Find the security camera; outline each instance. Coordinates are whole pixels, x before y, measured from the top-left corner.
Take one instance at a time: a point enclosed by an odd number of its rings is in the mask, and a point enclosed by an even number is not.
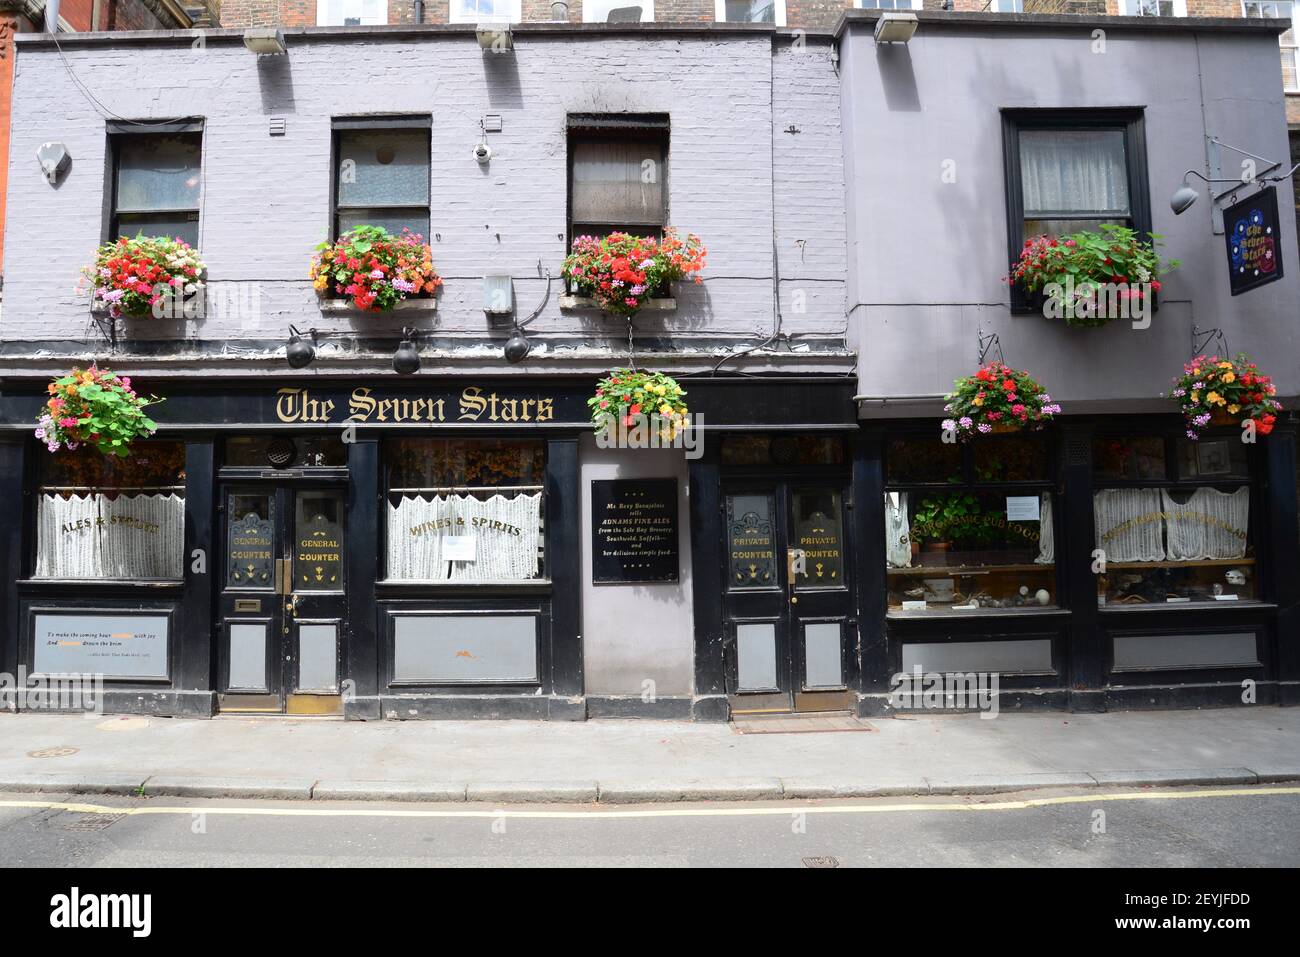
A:
[[[486,165],[489,161],[492,155],[491,147],[485,142],[481,142],[474,147],[474,157],[479,164]]]

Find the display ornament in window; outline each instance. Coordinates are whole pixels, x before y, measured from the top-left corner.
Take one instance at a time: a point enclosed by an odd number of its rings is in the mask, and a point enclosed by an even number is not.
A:
[[[92,284],[92,306],[105,309],[112,318],[194,318],[201,313],[200,305],[206,268],[195,249],[179,238],[137,236],[133,238],[123,237],[99,247],[94,264],[83,271]]]
[[[564,261],[562,274],[580,295],[591,297],[597,306],[606,312],[630,316],[636,314],[650,299],[667,297],[671,283],[689,278],[700,284],[707,253],[699,237],[693,234],[682,235],[671,227],[666,229],[662,240],[614,232],[603,238],[584,235],[574,239],[572,251]]]
[[[1240,353],[1233,359],[1217,356],[1198,356],[1185,364],[1183,374],[1174,380],[1174,387],[1167,396],[1178,402],[1186,420],[1188,438],[1197,440],[1202,429],[1213,426],[1228,425],[1250,421],[1256,433],[1266,435],[1272,431],[1278,413],[1282,411],[1282,404],[1275,398],[1276,388],[1270,377],[1261,373],[1255,363],[1245,353]]]
[[[104,454],[125,457],[133,440],[146,437],[156,431],[158,425],[143,411],[147,406],[163,401],[156,397],[141,397],[131,388],[131,379],[93,366],[86,370],[74,368],[71,373],[53,381],[47,388],[49,398],[39,417],[35,435],[53,453],[61,447],[75,449],[84,444],[95,447]]]
[[[1015,370],[1000,362],[992,362],[982,367],[973,375],[956,380],[954,391],[946,396],[945,411],[953,416],[941,423],[945,434],[955,436],[958,440],[965,441],[982,434],[1013,432],[1041,428],[1062,411],[1059,404],[1054,403],[1044,388],[1026,372]]]
[[[1005,281],[1029,294],[1041,297],[1044,316],[1062,319],[1071,326],[1098,327],[1116,318],[1144,320],[1149,316],[1154,294],[1161,290],[1160,275],[1181,265],[1176,259],[1162,265],[1155,249],[1161,237],[1151,233],[1151,242],[1142,241],[1134,229],[1112,224],[1101,224],[1096,231],[1086,230],[1059,237],[1040,235],[1026,239],[1023,248]]]
[[[443,282],[433,266],[431,248],[420,235],[405,229],[399,237],[380,227],[361,225],[348,231],[336,241],[320,243],[311,263],[310,274],[315,290],[324,299],[344,299],[362,312],[390,312],[399,302],[414,298],[432,298]]]

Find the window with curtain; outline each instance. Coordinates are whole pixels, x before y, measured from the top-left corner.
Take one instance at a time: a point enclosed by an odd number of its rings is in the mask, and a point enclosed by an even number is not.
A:
[[[1057,235],[1094,227],[1104,223],[1131,224],[1131,213],[1124,131],[1113,129],[1044,129],[1020,131],[1019,152],[1025,238],[1042,234]]]
[[[633,3],[628,0],[585,0],[582,4],[583,21],[590,23],[621,22],[654,22],[655,16],[653,0],[639,0]]]
[[[105,456],[92,449],[64,450],[42,457],[36,528],[36,579],[123,580],[179,580],[183,571],[185,492],[185,446],[180,442],[142,441],[133,443],[129,457],[121,459]]]
[[[857,8],[866,9],[907,10],[922,8],[922,0],[855,0],[854,4]]]
[[[1294,26],[1280,35],[1281,59],[1284,88],[1287,92],[1300,92],[1300,73],[1297,60],[1297,35]],[[1243,0],[1243,13],[1244,17],[1293,19],[1295,12],[1294,4],[1289,0]]]
[[[1101,433],[1093,439],[1095,547],[1104,553],[1105,569],[1097,578],[1097,601],[1103,605],[1139,605],[1252,600],[1257,596],[1257,563],[1251,528],[1251,451],[1234,429],[1206,432],[1197,442],[1173,433]]]
[[[197,248],[202,179],[201,172],[201,132],[167,133],[132,132],[113,135],[114,172],[114,202],[110,230],[112,237],[141,235],[177,237]]]
[[[1048,433],[988,436],[966,445],[946,444],[937,435],[904,433],[888,436],[885,451],[885,541],[889,614],[941,614],[985,610],[1038,609],[1057,606],[1052,448]]]
[[[570,210],[570,241],[581,235],[603,236],[618,231],[640,236],[660,237],[667,222],[666,195],[667,121],[647,118],[646,126],[611,118],[605,126],[603,119],[574,117],[570,122],[569,142],[570,158],[569,206]]]
[[[321,26],[338,26],[383,25],[387,23],[387,0],[317,0],[317,14],[316,25]]]
[[[449,12],[449,23],[471,24],[495,22],[505,22],[516,23],[521,21],[521,0],[451,0]]]
[[[786,13],[784,0],[715,0],[715,20],[719,22],[738,23],[765,23],[780,26],[786,26]]]
[[[387,480],[387,580],[392,581],[445,581],[495,583],[544,578],[544,502],[545,444],[541,441],[465,439],[400,438],[384,442],[384,457]]]
[[[335,150],[336,204],[334,222],[335,237],[359,225],[379,226],[398,236],[406,228],[427,238],[430,226],[430,133],[427,120],[411,120],[408,125],[395,125],[389,128],[337,128]]]
[[[1121,0],[1120,9],[1121,15],[1130,16],[1161,16],[1166,17],[1187,15],[1186,0]]]

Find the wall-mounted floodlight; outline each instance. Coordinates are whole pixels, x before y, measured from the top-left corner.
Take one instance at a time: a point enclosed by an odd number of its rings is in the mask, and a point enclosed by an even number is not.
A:
[[[71,157],[63,143],[59,142],[46,142],[38,148],[37,155],[42,171],[50,185],[57,185],[59,179],[71,165]]]
[[[511,315],[514,310],[512,279],[509,275],[490,275],[484,277],[483,291],[484,295],[484,311],[490,318]]]
[[[882,12],[876,23],[874,33],[874,38],[877,44],[884,43],[900,43],[907,44],[916,31],[918,20],[914,13],[906,12]]]
[[[257,55],[281,55],[287,52],[283,33],[280,29],[272,27],[249,27],[244,30],[243,37],[243,42],[246,48]]]
[[[508,23],[481,23],[476,26],[476,36],[479,44],[482,49],[489,52],[502,53],[513,51],[513,37],[511,28]]]

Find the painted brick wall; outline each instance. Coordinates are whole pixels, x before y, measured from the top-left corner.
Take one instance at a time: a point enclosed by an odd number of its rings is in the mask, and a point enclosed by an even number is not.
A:
[[[184,335],[212,340],[282,339],[287,324],[379,329],[385,321],[322,318],[306,275],[309,255],[328,230],[330,116],[371,112],[432,113],[432,246],[446,285],[436,320],[438,335],[477,344],[483,339],[482,275],[503,270],[514,276],[519,310],[526,315],[543,296],[538,260],[558,274],[566,226],[566,114],[570,112],[663,112],[671,115],[669,178],[672,221],[703,236],[710,250],[706,283],[682,285],[676,314],[637,318],[638,333],[708,346],[744,341],[771,326],[774,204],[784,281],[808,287],[799,310],[786,315],[787,331],[838,341],[844,329],[844,225],[836,81],[827,46],[773,52],[771,37],[531,38],[509,58],[486,58],[469,32],[423,40],[383,38],[307,41],[296,37],[285,60],[260,61],[232,40],[210,41],[204,50],[162,45],[64,47],[73,71],[93,77],[112,112],[135,118],[197,115],[206,117],[202,249],[215,295],[229,282],[257,282],[260,310],[255,323],[215,317],[188,323]],[[21,50],[15,97],[13,157],[29,157],[44,139],[64,141],[75,159],[72,172],[57,190],[49,187],[24,158],[10,182],[5,306],[0,339],[89,338],[86,302],[75,290],[78,274],[100,240],[106,141],[104,121],[74,88],[52,47],[29,45]],[[558,310],[557,287],[545,311],[529,330],[555,347],[626,335],[622,324]],[[495,156],[486,170],[471,158],[481,115],[501,113],[504,131],[489,135]],[[287,136],[268,136],[268,116],[287,117]],[[147,324],[136,336],[167,338],[179,333]],[[339,72],[339,63],[365,61],[366,74]],[[799,126],[799,134],[773,133],[773,126]]]

